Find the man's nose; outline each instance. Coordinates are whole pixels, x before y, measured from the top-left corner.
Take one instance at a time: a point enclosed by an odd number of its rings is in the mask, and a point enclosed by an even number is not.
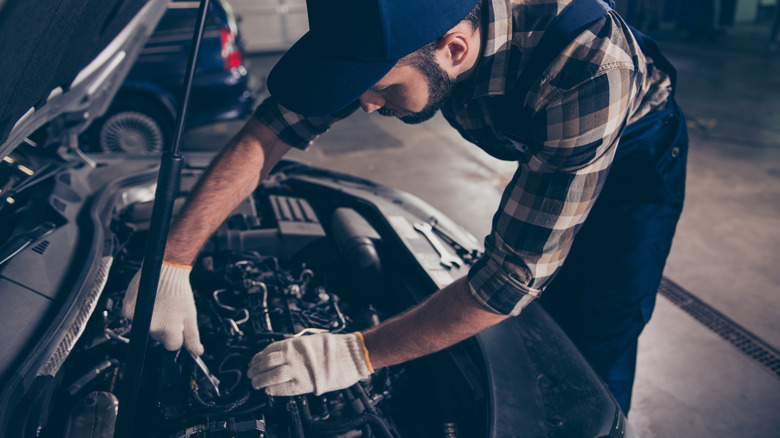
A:
[[[360,104],[363,110],[367,113],[371,113],[381,108],[385,105],[385,100],[380,96],[376,93],[372,91],[368,91],[359,98]]]

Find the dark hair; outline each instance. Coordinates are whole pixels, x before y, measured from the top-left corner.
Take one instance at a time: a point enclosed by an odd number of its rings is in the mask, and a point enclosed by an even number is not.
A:
[[[485,0],[478,0],[476,5],[471,11],[462,21],[467,21],[471,24],[473,29],[477,30],[481,24],[483,4]]]
[[[398,63],[400,65],[409,65],[415,67],[419,70],[424,72],[430,68],[430,62],[435,62],[435,51],[442,38],[438,38],[417,50],[401,58]],[[481,25],[482,17],[483,3],[487,0],[478,0],[474,7],[461,22],[468,22],[471,26],[473,31],[478,31]]]

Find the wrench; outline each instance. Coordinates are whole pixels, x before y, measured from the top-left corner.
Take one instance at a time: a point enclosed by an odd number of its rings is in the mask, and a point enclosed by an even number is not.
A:
[[[201,358],[190,353],[191,356],[197,365],[206,377],[208,382],[211,384],[211,389],[216,393],[217,397],[221,397],[219,387],[220,382],[218,378],[211,373],[206,365]]]
[[[449,251],[433,232],[433,227],[428,223],[418,222],[414,224],[414,228],[424,236],[434,248],[439,255],[441,265],[447,268],[458,267],[462,265],[462,261],[459,257],[452,255]]]

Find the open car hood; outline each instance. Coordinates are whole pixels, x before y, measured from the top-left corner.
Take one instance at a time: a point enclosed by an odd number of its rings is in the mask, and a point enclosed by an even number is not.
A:
[[[0,83],[0,157],[1,159],[42,126],[56,119],[64,127],[55,132],[72,137],[85,129],[89,122],[104,113],[147,39],[167,7],[167,0],[4,0],[0,5],[0,58],[3,64],[3,79]]]

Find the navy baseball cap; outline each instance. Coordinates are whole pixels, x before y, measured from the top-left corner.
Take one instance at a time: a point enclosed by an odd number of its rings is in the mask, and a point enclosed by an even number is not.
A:
[[[309,31],[290,48],[271,71],[267,81],[268,89],[281,105],[295,112],[308,116],[331,114],[347,106],[368,90],[390,71],[400,58],[439,38],[465,18],[476,4],[478,0],[307,0]]]

